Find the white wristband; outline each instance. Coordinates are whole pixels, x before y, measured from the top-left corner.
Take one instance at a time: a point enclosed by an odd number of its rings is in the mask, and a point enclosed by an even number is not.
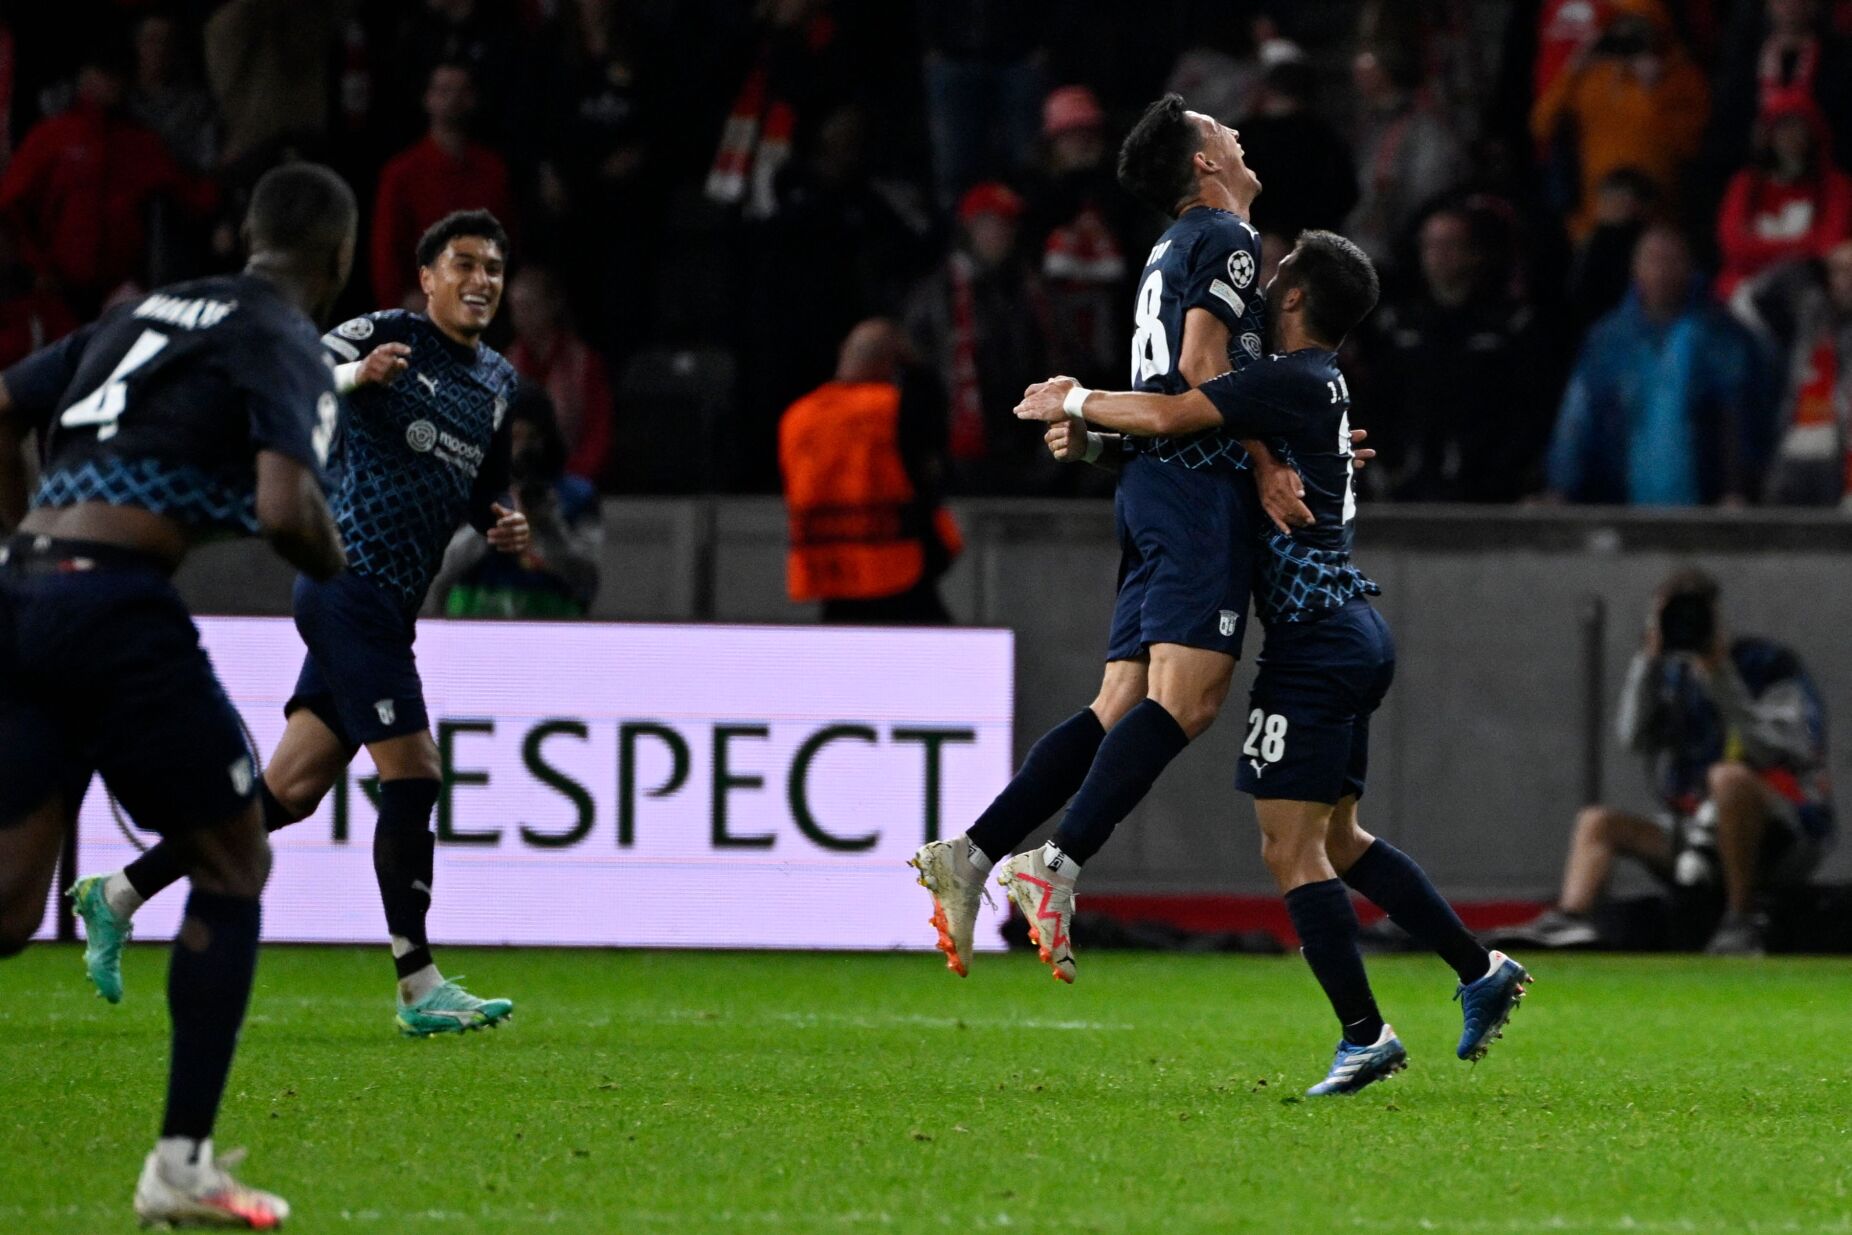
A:
[[[359,385],[358,377],[364,361],[354,361],[335,366],[334,379],[337,392],[343,394],[351,392]]]
[[[1103,452],[1104,444],[1104,436],[1098,433],[1089,431],[1086,436],[1086,447],[1082,458],[1084,462],[1090,464],[1096,462]]]
[[[1076,385],[1064,396],[1063,409],[1068,415],[1079,418],[1083,416],[1083,405],[1088,396],[1093,392],[1084,386]]]

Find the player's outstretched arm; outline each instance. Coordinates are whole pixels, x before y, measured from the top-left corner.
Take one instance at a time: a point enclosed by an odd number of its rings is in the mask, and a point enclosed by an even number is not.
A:
[[[1014,413],[1021,419],[1057,424],[1069,417],[1082,419],[1101,428],[1135,436],[1179,436],[1222,426],[1222,416],[1208,397],[1195,389],[1178,395],[1092,391],[1080,386],[1074,378],[1062,376],[1029,387]]]
[[[326,580],[346,567],[345,550],[314,471],[284,454],[266,450],[257,452],[256,516],[265,537],[284,559],[315,580]]]
[[[335,370],[337,391],[344,394],[360,387],[374,385],[389,385],[407,370],[411,348],[404,343],[388,342],[380,345],[362,359],[338,365]]]

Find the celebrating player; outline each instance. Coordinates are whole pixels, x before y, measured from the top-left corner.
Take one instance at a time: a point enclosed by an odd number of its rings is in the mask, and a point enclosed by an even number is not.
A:
[[[1091,392],[1065,377],[1031,387],[1016,414],[1088,433],[1076,420],[1137,437],[1164,437],[1216,430],[1265,438],[1303,476],[1313,525],[1267,535],[1257,571],[1258,610],[1266,630],[1236,785],[1255,799],[1263,856],[1281,890],[1308,962],[1344,1028],[1331,1071],[1309,1094],[1353,1093],[1405,1066],[1406,1050],[1377,1008],[1363,964],[1349,888],[1361,893],[1455,968],[1466,1023],[1456,1051],[1461,1059],[1480,1059],[1508,1020],[1531,976],[1516,962],[1479,944],[1411,858],[1361,829],[1356,812],[1367,774],[1369,720],[1391,684],[1395,658],[1387,625],[1365,598],[1381,590],[1351,563],[1355,512],[1348,388],[1335,354],[1343,339],[1375,306],[1379,281],[1369,260],[1351,241],[1327,232],[1304,232],[1267,289],[1273,344],[1269,357],[1183,394]]]
[[[94,771],[140,824],[160,833],[175,870],[193,881],[168,976],[173,1051],[160,1140],[145,1162],[133,1203],[143,1221],[274,1227],[290,1212],[282,1199],[241,1184],[213,1154],[211,1136],[252,985],[270,852],[256,798],[257,775],[240,720],[226,698],[170,577],[196,538],[213,533],[261,534],[308,578],[326,582],[344,568],[342,545],[321,493],[320,471],[336,427],[338,404],[312,320],[329,312],[351,269],[357,212],[352,190],[329,168],[300,163],[269,172],[256,186],[244,232],[250,255],[244,273],[174,285],[128,303],[0,376],[0,507],[14,523],[25,503],[22,439],[39,432],[45,469],[25,518],[0,555],[0,955],[18,953],[36,930],[61,846]]]
[[[1026,914],[1044,960],[1060,980],[1074,981],[1075,965],[1068,933],[1076,876],[1177,754],[1211,725],[1228,693],[1248,607],[1253,512],[1234,474],[1253,465],[1260,471],[1263,503],[1281,527],[1311,518],[1299,499],[1299,479],[1259,444],[1213,429],[1131,442],[1096,438],[1087,459],[1119,470],[1115,508],[1121,551],[1118,592],[1100,692],[1091,705],[1041,737],[1013,779],[965,834],[925,845],[911,860],[935,900],[933,920],[950,969],[965,974],[984,876],[1071,797],[1074,801],[1049,844],[1004,863],[1002,880]],[[1168,95],[1149,106],[1121,147],[1117,178],[1131,193],[1177,219],[1149,254],[1136,299],[1131,374],[1134,388],[1167,394],[1184,391],[1262,354],[1262,302],[1254,283],[1260,258],[1258,234],[1245,218],[1262,185],[1245,163],[1237,133]]]
[[[416,614],[457,524],[467,517],[502,552],[521,553],[530,540],[526,518],[497,501],[508,483],[509,433],[503,418],[516,381],[511,365],[479,341],[495,315],[503,290],[507,240],[500,223],[486,211],[447,215],[425,233],[416,252],[428,317],[393,309],[348,320],[321,340],[341,361],[335,377],[351,406],[337,445],[338,482],[332,507],[353,564],[335,580],[298,579],[293,597],[296,625],[309,651],[286,711],[289,722],[259,784],[265,826],[272,831],[310,815],[363,745],[379,771],[379,809],[372,852],[398,977],[396,1021],[402,1032],[415,1036],[492,1026],[512,1014],[510,1000],[478,998],[439,974],[425,932],[434,874],[433,811],[442,789],[439,753],[431,734],[413,649]],[[121,998],[120,950],[136,908],[185,873],[178,854],[162,842],[120,871],[79,880],[70,893],[87,929],[86,966],[100,993],[113,1003]]]

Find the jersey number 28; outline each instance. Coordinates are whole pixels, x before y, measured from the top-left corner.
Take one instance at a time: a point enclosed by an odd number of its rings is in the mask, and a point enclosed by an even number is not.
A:
[[[1135,331],[1132,342],[1132,383],[1136,386],[1153,376],[1167,375],[1171,370],[1171,350],[1160,314],[1164,289],[1162,269],[1153,269],[1140,287],[1135,306]]]

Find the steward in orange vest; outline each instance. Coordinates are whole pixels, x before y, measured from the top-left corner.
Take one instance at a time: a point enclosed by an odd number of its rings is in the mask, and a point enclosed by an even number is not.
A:
[[[843,343],[836,379],[794,402],[781,419],[779,453],[789,518],[788,588],[793,601],[823,601],[825,622],[944,624],[951,620],[937,592],[937,581],[962,546],[955,522],[936,500],[936,482],[943,447],[931,444],[933,420],[943,436],[943,417],[903,396],[900,378],[906,344],[892,323],[875,319],[858,325]]]

